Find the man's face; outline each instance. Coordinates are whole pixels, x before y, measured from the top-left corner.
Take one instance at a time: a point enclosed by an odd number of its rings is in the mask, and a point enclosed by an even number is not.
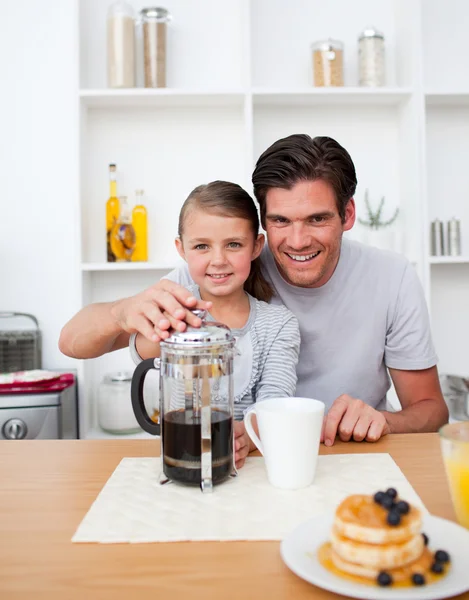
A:
[[[355,207],[353,199],[348,202],[344,222],[340,218],[333,189],[328,182],[321,180],[299,182],[290,190],[275,188],[269,190],[266,195],[266,215],[265,224],[269,246],[282,276],[290,284],[301,287],[314,288],[322,286],[330,279],[338,262],[343,232],[351,229],[355,221]]]

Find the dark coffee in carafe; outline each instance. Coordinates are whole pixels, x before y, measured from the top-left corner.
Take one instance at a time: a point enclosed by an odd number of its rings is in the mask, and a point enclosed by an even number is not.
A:
[[[163,467],[165,475],[172,480],[190,484],[201,484],[201,423],[200,412],[195,412],[191,410],[174,410],[165,414],[162,421],[163,455]],[[211,414],[212,466],[212,477],[213,483],[219,483],[229,476],[233,468],[233,421],[228,413],[212,409]]]

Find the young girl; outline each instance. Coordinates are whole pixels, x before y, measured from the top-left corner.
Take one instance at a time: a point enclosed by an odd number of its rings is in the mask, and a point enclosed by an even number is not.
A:
[[[188,265],[169,273],[168,278],[188,288],[196,298],[211,302],[210,318],[229,326],[236,340],[237,352],[234,359],[234,419],[241,421],[246,410],[255,402],[268,398],[294,395],[297,380],[296,371],[300,342],[299,326],[296,318],[286,307],[267,304],[274,292],[261,271],[259,256],[264,244],[264,236],[259,233],[259,220],[256,207],[250,195],[237,184],[221,181],[216,181],[193,189],[183,205],[179,215],[178,237],[175,243],[180,255]],[[135,362],[159,355],[159,344],[153,343],[140,335],[132,334],[130,341],[131,354]]]

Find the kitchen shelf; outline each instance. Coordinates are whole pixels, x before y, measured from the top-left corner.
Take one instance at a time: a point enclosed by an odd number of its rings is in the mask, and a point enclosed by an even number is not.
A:
[[[458,92],[425,92],[425,102],[428,107],[434,107],[469,106],[469,91],[462,91]]]
[[[162,270],[169,271],[174,269],[178,265],[174,262],[170,263],[160,262],[156,263],[146,262],[120,262],[108,263],[105,262],[101,263],[82,263],[81,266],[82,271],[94,272],[105,271],[145,271]]]
[[[440,214],[441,198],[452,198],[446,216],[456,214],[465,226],[469,217],[464,164],[469,153],[469,78],[464,76],[467,45],[467,9],[462,0],[415,1],[395,0],[323,3],[319,0],[294,0],[286,11],[282,0],[245,0],[225,4],[214,0],[178,0],[174,5],[175,20],[168,41],[168,89],[111,89],[106,86],[106,17],[109,0],[79,0],[79,72],[74,84],[80,147],[79,193],[80,237],[78,274],[81,305],[131,296],[149,287],[179,264],[174,245],[180,206],[193,187],[215,179],[233,180],[252,192],[251,173],[258,156],[276,140],[294,133],[331,136],[349,150],[356,164],[359,182],[356,197],[358,215],[365,214],[364,191],[368,188],[373,199],[385,195],[401,212],[403,246],[421,278],[430,307],[437,346],[445,370],[456,369],[464,357],[459,345],[460,323],[448,329],[449,307],[467,304],[469,289],[464,267],[436,268],[432,265],[469,264],[469,257],[427,257],[428,216]],[[134,189],[144,188],[149,217],[149,254],[153,263],[106,263],[104,251],[104,207],[108,194],[106,165],[115,161],[118,167],[118,193],[133,197]],[[104,373],[117,369],[131,369],[129,353],[125,350],[80,363],[81,423],[85,438],[108,439],[128,437],[107,435],[97,428],[94,395]],[[386,87],[372,88],[358,87],[357,33],[370,20],[386,32]],[[313,87],[310,44],[332,29],[345,46],[345,86],[336,88]],[[451,39],[456,51],[449,62],[441,52],[440,39]],[[461,317],[463,332],[468,331],[469,319]],[[143,81],[141,72],[136,74],[139,87]]]
[[[356,87],[322,88],[311,87],[307,88],[286,89],[254,88],[250,90],[227,90],[155,89],[138,88],[126,89],[82,89],[79,94],[83,105],[92,108],[129,107],[226,106],[241,106],[248,94],[252,93],[253,101],[255,105],[322,105],[326,104],[337,105],[375,105],[396,106],[407,100],[412,94],[412,88],[364,88]]]
[[[434,265],[447,264],[469,264],[469,256],[430,256],[430,264]]]
[[[90,108],[135,107],[203,107],[225,106],[229,107],[242,106],[244,101],[245,95],[242,90],[208,90],[165,88],[158,89],[136,88],[128,89],[80,89],[81,103]]]
[[[294,106],[325,105],[331,105],[348,106],[353,105],[396,106],[408,100],[413,92],[412,88],[375,88],[353,87],[340,87],[334,88],[310,87],[312,88],[283,89],[253,88],[252,93],[254,106],[279,106],[283,105]]]

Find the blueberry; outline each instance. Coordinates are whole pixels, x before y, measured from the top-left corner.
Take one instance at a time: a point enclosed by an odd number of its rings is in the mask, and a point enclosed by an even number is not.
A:
[[[387,494],[385,495],[384,495],[381,501],[381,506],[386,509],[389,510],[394,504],[393,499],[389,496]]]
[[[428,536],[424,533],[420,534],[422,535],[424,541],[424,545],[427,546],[429,541],[429,540]]]
[[[434,562],[431,566],[431,570],[433,573],[440,574],[444,572],[444,564],[440,562]]]
[[[386,495],[387,495],[392,499],[394,500],[397,496],[398,495],[396,489],[394,488],[390,488],[386,490]]]
[[[414,573],[412,576],[412,583],[417,586],[420,586],[425,584],[425,578],[423,574],[418,573]]]
[[[401,517],[399,513],[395,510],[390,510],[387,516],[387,523],[392,526],[397,526],[399,525],[401,521]]]
[[[382,500],[385,496],[384,492],[380,491],[378,491],[374,496],[374,502],[378,504],[381,504]]]
[[[381,571],[377,577],[377,581],[378,585],[384,587],[389,586],[393,583],[392,576],[388,573],[384,571]]]
[[[450,561],[450,559],[449,555],[446,551],[442,550],[437,550],[435,553],[435,561],[442,563],[446,563]]]
[[[405,501],[400,501],[396,503],[396,510],[402,515],[404,515],[408,513],[410,509],[410,505]]]

